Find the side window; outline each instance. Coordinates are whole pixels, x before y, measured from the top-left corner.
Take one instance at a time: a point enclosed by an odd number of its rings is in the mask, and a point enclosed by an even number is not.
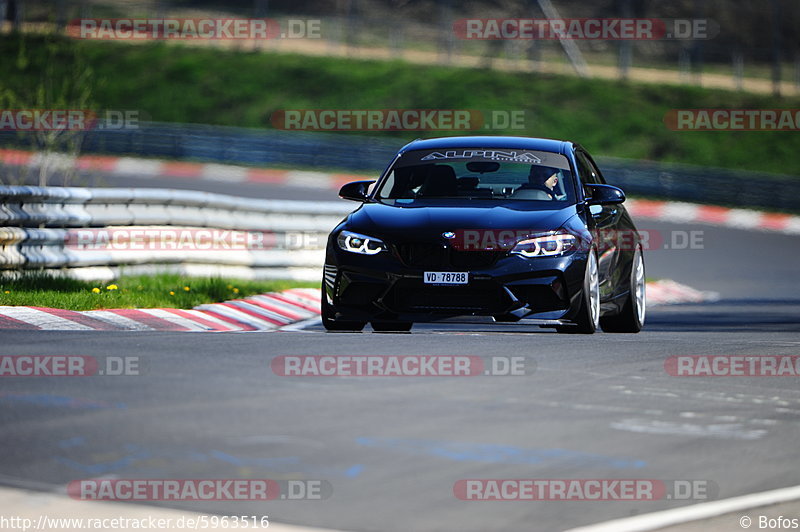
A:
[[[600,184],[606,184],[605,180],[596,164],[591,157],[591,156],[584,152],[582,154],[585,158],[591,170],[593,175],[597,180],[596,182]]]
[[[577,170],[579,174],[580,181],[582,185],[598,183],[596,173],[593,172],[590,165],[585,156],[581,151],[575,151],[575,158],[577,165]],[[584,187],[582,190],[584,197],[590,197],[591,193]]]
[[[576,159],[581,180],[585,184],[601,184],[600,176],[595,166],[591,163],[583,152],[577,150],[576,155]]]
[[[390,197],[394,191],[395,185],[395,170],[392,171],[387,177],[382,186],[381,191],[380,197],[385,198]]]

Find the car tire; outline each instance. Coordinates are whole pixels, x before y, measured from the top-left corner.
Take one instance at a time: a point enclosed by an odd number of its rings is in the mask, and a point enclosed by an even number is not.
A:
[[[603,331],[611,333],[639,333],[644,325],[646,309],[646,282],[643,255],[641,248],[637,248],[632,261],[628,296],[619,314],[600,318],[600,324]]]
[[[599,286],[599,273],[596,254],[593,249],[588,255],[584,278],[583,288],[581,296],[581,304],[577,315],[575,319],[575,325],[559,326],[555,328],[559,333],[570,334],[593,334],[599,326],[600,301]]]
[[[375,321],[370,323],[375,332],[407,332],[411,330],[413,323],[411,322],[379,322]]]
[[[347,321],[335,320],[333,309],[329,306],[325,289],[324,281],[323,280],[321,303],[321,316],[323,327],[328,331],[342,331],[359,332],[365,327],[366,322]]]

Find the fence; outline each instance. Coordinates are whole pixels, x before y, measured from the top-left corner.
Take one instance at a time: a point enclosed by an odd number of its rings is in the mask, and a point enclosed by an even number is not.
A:
[[[300,24],[302,37],[252,42],[250,47],[347,55],[389,57],[451,64],[476,63],[486,66],[510,66],[525,70],[582,72],[581,64],[589,64],[588,74],[592,76],[648,79],[655,68],[675,81],[702,85],[797,94],[800,85],[800,51],[797,47],[796,27],[800,12],[796,2],[781,0],[754,2],[745,0],[649,2],[630,0],[599,0],[589,3],[564,0],[513,0],[502,2],[456,2],[452,0],[419,0],[411,3],[392,0],[350,0],[335,2],[300,2],[257,0],[239,0],[223,2],[205,2],[191,11],[192,15],[207,14],[241,17],[269,17],[280,21],[282,30],[292,29],[291,20]],[[642,40],[490,40],[467,40],[453,31],[456,20],[487,18],[639,18],[709,20],[710,32],[701,38]],[[0,1],[0,23],[5,10],[9,29],[53,23],[62,28],[71,19],[101,17],[110,11],[121,17],[153,18],[187,16],[183,3],[164,0],[126,2],[123,9],[113,2],[53,2],[42,0]],[[308,32],[304,23],[313,22],[320,32]]]
[[[24,187],[0,187],[0,270],[43,269],[60,270],[62,274],[82,279],[113,279],[123,271],[133,274],[164,270],[194,275],[223,275],[241,278],[320,279],[327,234],[353,206],[345,204],[293,201],[257,200],[202,192],[154,189]],[[197,228],[216,230],[203,233]]]

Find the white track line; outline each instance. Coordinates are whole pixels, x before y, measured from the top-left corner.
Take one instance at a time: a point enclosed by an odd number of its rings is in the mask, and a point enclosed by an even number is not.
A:
[[[248,176],[248,169],[244,167],[212,163],[202,165],[201,176],[202,179],[229,182],[243,182],[247,180]]]
[[[753,211],[741,209],[732,209],[729,211],[728,222],[724,225],[732,227],[749,230],[758,229],[762,226],[762,221],[763,213],[757,211]]]
[[[697,218],[700,205],[681,202],[668,202],[664,205],[660,218],[661,220],[679,223],[684,222],[694,222]]]
[[[634,532],[655,530],[669,526],[722,516],[726,514],[800,499],[800,486],[794,486],[774,490],[678,508],[631,517],[618,519],[592,525],[570,529],[564,532]]]
[[[333,180],[332,175],[324,172],[308,171],[289,171],[286,176],[286,184],[292,186],[315,188],[324,188],[328,189],[332,188]]]
[[[114,173],[125,175],[133,175],[143,177],[155,177],[163,174],[163,162],[159,160],[140,159],[128,157],[123,157],[118,159]]]
[[[782,232],[789,234],[800,234],[800,217],[796,216],[791,217],[786,224],[785,228]]]

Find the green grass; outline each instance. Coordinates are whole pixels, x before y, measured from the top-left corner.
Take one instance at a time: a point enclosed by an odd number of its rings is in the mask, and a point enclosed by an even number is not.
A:
[[[233,51],[157,43],[132,45],[123,43],[72,40],[30,35],[0,37],[0,57],[10,58],[0,62],[0,94],[6,89],[21,97],[39,85],[44,62],[54,63],[52,87],[60,87],[75,74],[76,64],[89,64],[95,81],[91,98],[98,109],[134,109],[150,120],[268,128],[272,112],[285,109],[435,109],[522,110],[527,114],[523,130],[493,130],[491,134],[509,134],[569,139],[579,142],[596,155],[675,162],[800,175],[800,135],[796,132],[673,132],[662,122],[668,110],[690,108],[800,108],[800,97],[785,98],[689,87],[641,84],[530,73],[501,72],[485,69],[417,65],[398,61],[378,61],[259,52]],[[396,138],[398,146],[418,136],[438,136],[442,133],[395,132],[382,134]],[[47,40],[57,43],[48,53]]]
[[[123,277],[113,282],[90,282],[52,276],[51,274],[30,272],[16,279],[0,279],[0,305],[22,305],[75,310],[88,310],[118,308],[191,308],[206,303],[218,302],[273,291],[278,291],[295,287],[317,287],[318,283],[291,281],[259,281],[216,278],[185,278],[178,275],[168,274]]]

